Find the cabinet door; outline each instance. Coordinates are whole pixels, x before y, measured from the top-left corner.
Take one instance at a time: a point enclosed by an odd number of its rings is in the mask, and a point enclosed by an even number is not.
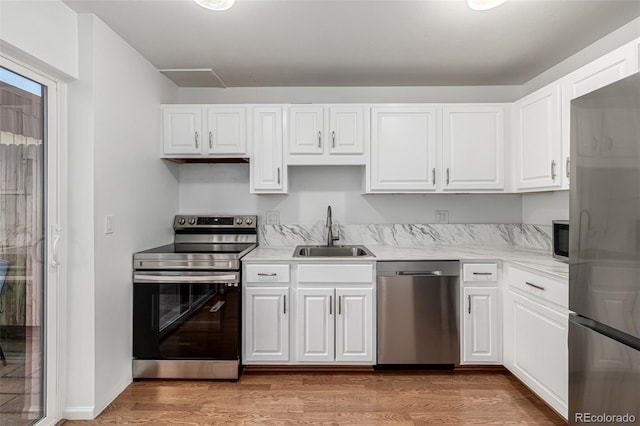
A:
[[[500,106],[448,106],[443,109],[443,150],[442,154],[443,166],[443,190],[487,190],[504,189],[504,156],[503,152],[504,136],[504,108]]]
[[[334,289],[324,289],[298,289],[296,302],[297,344],[297,353],[296,360],[300,362],[333,362],[335,357],[334,346],[334,316],[335,310]]]
[[[436,187],[435,177],[436,173],[436,145],[438,132],[437,125],[437,109],[433,107],[373,107],[372,113],[371,157],[370,172],[370,190],[375,191],[400,192],[416,192],[435,191]]]
[[[331,107],[329,110],[329,136],[330,140],[329,151],[330,154],[363,154],[364,150],[364,111],[362,107]]]
[[[250,164],[251,178],[251,193],[286,193],[287,189],[286,180],[286,169],[283,165],[283,158],[282,109],[278,107],[258,107],[253,109],[253,154]]]
[[[563,160],[562,164],[563,188],[569,189],[570,174],[569,172],[570,146],[571,100],[598,89],[635,73],[638,69],[636,63],[637,43],[633,42],[621,47],[573,72],[562,79],[562,140]]]
[[[566,418],[568,411],[567,405],[568,385],[568,313],[562,313],[530,298],[509,289],[507,293],[507,301],[504,320],[505,332],[505,366],[539,395],[543,399]]]
[[[324,120],[323,114],[324,108],[320,106],[306,106],[304,107],[290,107],[289,112],[289,154],[322,154],[324,150],[323,144],[324,142],[323,128]]]
[[[206,133],[207,139],[207,150],[208,154],[222,154],[243,155],[247,153],[246,144],[246,111],[244,107],[210,107],[206,109],[207,125]]]
[[[560,90],[559,85],[553,84],[515,103],[516,139],[516,185],[520,190],[535,189],[541,190],[559,188],[561,184],[560,172],[561,150],[560,105]]]
[[[499,364],[500,359],[499,354],[498,301],[497,287],[464,287],[463,292],[463,298],[465,307],[463,325],[463,363]]]
[[[342,362],[374,362],[373,351],[373,335],[373,292],[371,288],[366,289],[336,288],[336,295],[337,299],[336,306],[336,339],[335,360]]]
[[[245,344],[245,361],[250,362],[273,361],[289,361],[289,288],[281,288],[246,287],[245,292],[245,334],[244,338]]]
[[[163,154],[166,156],[188,154],[200,154],[202,151],[202,108],[198,107],[189,107],[173,106],[171,107],[162,107],[163,143]]]

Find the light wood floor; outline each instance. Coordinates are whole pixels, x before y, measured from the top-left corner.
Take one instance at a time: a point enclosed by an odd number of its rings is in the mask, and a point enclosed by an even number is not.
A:
[[[237,383],[221,381],[170,381],[150,380],[133,383],[93,421],[66,421],[65,426],[88,424],[219,425],[298,425],[303,424],[326,425],[489,425],[493,424],[562,425],[564,421],[508,372],[500,370],[491,372],[481,371],[432,372],[280,373],[246,372]]]

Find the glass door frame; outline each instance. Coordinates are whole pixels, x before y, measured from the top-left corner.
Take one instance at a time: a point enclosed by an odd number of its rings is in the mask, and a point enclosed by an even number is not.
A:
[[[66,226],[66,150],[66,127],[63,120],[66,102],[66,87],[63,82],[52,77],[47,73],[7,55],[3,52],[0,56],[0,66],[39,83],[45,88],[44,98],[45,106],[43,139],[45,160],[44,165],[44,233],[46,237],[44,273],[44,373],[42,377],[44,397],[44,417],[35,424],[40,425],[55,425],[61,418],[66,391],[63,380],[66,374],[63,349],[66,302],[65,293],[66,261],[66,240],[64,232]]]

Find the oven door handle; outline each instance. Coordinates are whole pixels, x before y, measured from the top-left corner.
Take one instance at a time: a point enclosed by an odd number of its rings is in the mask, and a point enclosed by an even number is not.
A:
[[[237,273],[218,275],[161,275],[138,273],[134,273],[134,283],[239,283],[239,277]]]

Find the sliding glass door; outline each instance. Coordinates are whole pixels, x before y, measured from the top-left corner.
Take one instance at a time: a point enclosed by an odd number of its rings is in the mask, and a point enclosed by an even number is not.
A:
[[[48,241],[45,224],[46,200],[45,180],[46,150],[47,87],[4,67],[0,67],[0,424],[28,425],[36,422],[45,416],[45,363],[46,359],[45,342],[45,318],[47,274],[47,247]]]

